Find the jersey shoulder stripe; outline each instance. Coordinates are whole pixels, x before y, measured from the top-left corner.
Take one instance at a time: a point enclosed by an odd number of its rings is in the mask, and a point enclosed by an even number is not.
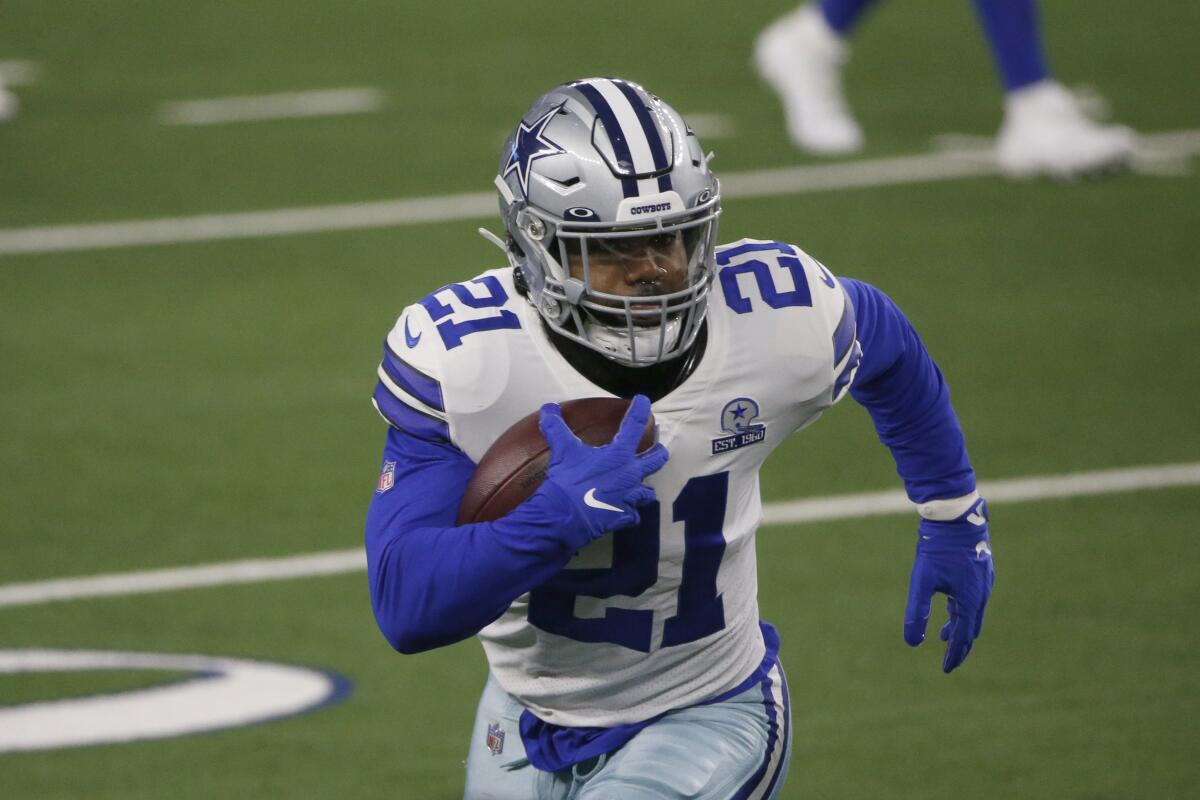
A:
[[[862,359],[863,351],[857,339],[857,329],[854,305],[849,295],[839,282],[838,286],[843,296],[843,313],[833,336],[834,369],[836,374],[833,391],[833,399],[835,403],[847,393]]]
[[[372,403],[383,418],[390,424],[419,438],[441,442],[450,441],[449,427],[444,414],[433,411],[392,383],[381,366],[379,370],[379,378],[372,396]]]
[[[386,422],[419,439],[425,439],[429,441],[450,441],[450,427],[445,420],[414,407],[396,396],[381,378],[371,398],[371,402]]]
[[[389,343],[385,341],[384,348],[384,357],[380,365],[392,382],[427,407],[444,412],[445,406],[440,382],[411,365],[395,352]]]
[[[450,441],[450,435],[441,380],[434,377],[436,364],[432,363],[420,346],[424,326],[420,317],[413,311],[420,306],[410,306],[401,315],[383,345],[383,357],[376,370],[377,380],[372,397],[372,403],[387,423],[420,438],[433,441]],[[403,347],[407,357],[399,355]]]
[[[835,365],[842,363],[856,338],[856,319],[853,305],[843,288],[842,290],[844,301],[842,314],[833,336],[833,360]]]
[[[505,333],[518,334],[522,328],[517,303],[524,301],[515,293],[510,269],[491,270],[464,282],[442,286],[404,309],[384,342],[382,358],[376,370],[377,380],[372,397],[373,404],[388,424],[426,440],[454,442],[459,433],[456,426],[463,413],[475,413],[503,385],[513,343]]]
[[[861,362],[862,352],[860,344],[855,340],[847,354],[845,362],[838,370],[833,389],[833,399],[835,403],[843,397],[849,388]]]

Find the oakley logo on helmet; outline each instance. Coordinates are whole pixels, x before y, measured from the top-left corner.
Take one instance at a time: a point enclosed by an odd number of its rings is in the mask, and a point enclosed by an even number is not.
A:
[[[579,220],[599,220],[599,215],[592,209],[580,206],[576,207],[568,208],[565,213],[568,217]]]

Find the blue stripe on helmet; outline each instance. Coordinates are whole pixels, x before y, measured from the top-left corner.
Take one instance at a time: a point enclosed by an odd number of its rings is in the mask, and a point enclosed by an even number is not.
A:
[[[623,131],[611,107],[597,88],[588,83],[582,82],[574,85],[581,93],[592,107],[604,125],[618,161],[624,161],[633,168],[633,158]],[[638,197],[637,178],[621,178],[624,197]]]
[[[663,144],[659,130],[655,124],[648,109],[636,90],[628,83],[618,80],[611,81],[628,100],[640,123],[650,147],[656,171],[669,169],[671,165]],[[670,176],[669,172],[658,177],[659,191],[668,191],[672,189]]]

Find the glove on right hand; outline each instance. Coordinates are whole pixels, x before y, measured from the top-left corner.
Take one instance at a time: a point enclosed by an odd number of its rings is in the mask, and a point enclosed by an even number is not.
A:
[[[640,517],[636,508],[656,500],[655,490],[641,481],[658,470],[668,461],[669,454],[663,445],[657,444],[639,456],[636,450],[649,417],[651,402],[646,396],[638,395],[633,399],[612,442],[602,447],[592,447],[583,443],[565,424],[558,404],[548,403],[541,408],[539,427],[550,447],[551,457],[545,483],[559,490],[570,502],[577,520],[593,540],[610,531],[639,524]]]

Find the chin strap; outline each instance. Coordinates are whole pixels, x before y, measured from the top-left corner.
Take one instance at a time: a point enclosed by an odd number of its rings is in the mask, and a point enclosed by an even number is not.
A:
[[[513,254],[503,241],[498,236],[487,229],[481,227],[477,229],[479,234],[486,240],[497,247],[504,253],[510,267],[514,268],[519,275],[520,273],[520,264]]]
[[[508,250],[503,241],[495,234],[485,228],[481,227],[478,228],[478,232],[483,238],[497,247],[507,254]]]
[[[479,234],[487,241],[495,246],[503,252],[509,262],[510,266],[517,267],[517,262],[503,240],[486,228],[481,227],[477,229]]]

